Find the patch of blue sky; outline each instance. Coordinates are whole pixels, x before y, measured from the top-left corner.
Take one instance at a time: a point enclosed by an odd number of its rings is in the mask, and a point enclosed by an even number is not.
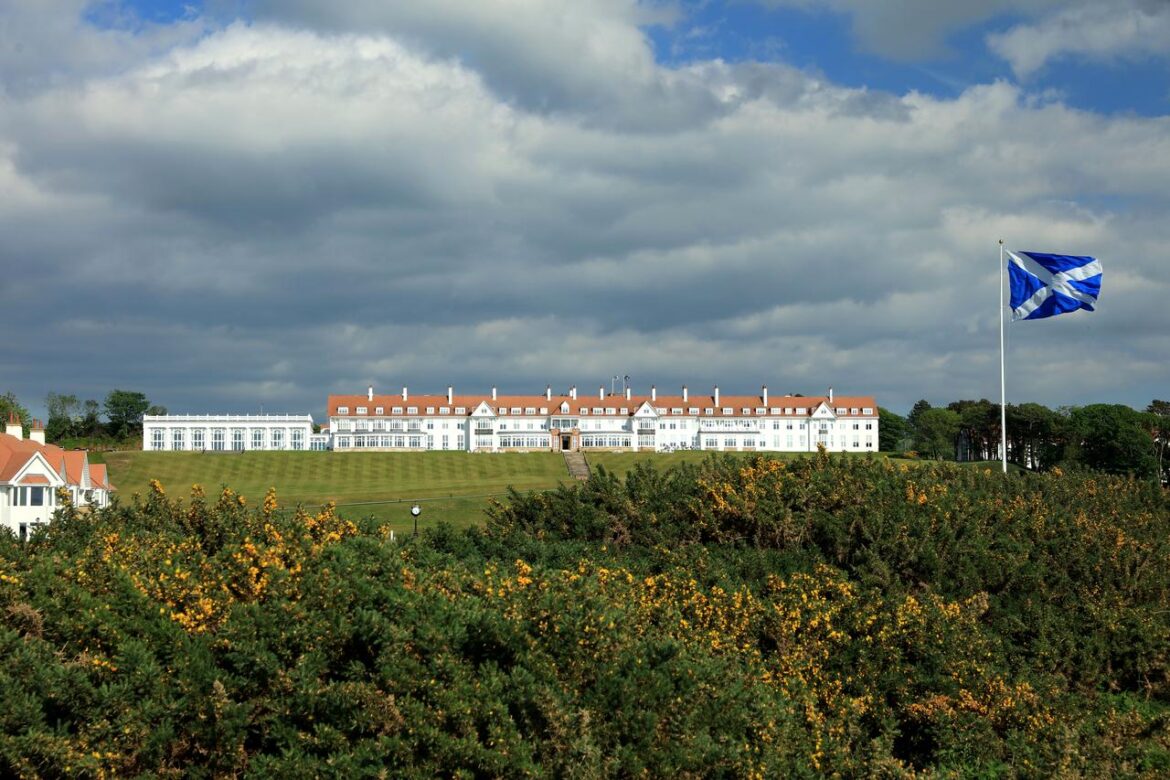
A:
[[[87,23],[96,27],[106,29],[136,29],[145,24],[165,25],[188,20],[202,15],[204,8],[204,0],[100,0],[89,5],[84,12],[84,18]]]
[[[691,5],[673,26],[647,28],[659,62],[670,67],[717,57],[730,62],[759,61],[781,62],[824,77],[843,86],[878,90],[900,95],[912,91],[950,99],[972,86],[1002,80],[1017,82],[1009,64],[988,50],[987,35],[1005,30],[1024,18],[1006,14],[969,26],[948,36],[942,56],[922,61],[899,61],[863,50],[854,39],[848,15],[823,9],[767,8],[757,4],[732,2]],[[1019,82],[1026,91],[1036,93],[1051,92],[1072,107],[1105,114],[1128,113],[1150,116],[1165,115],[1170,107],[1170,62],[1152,57],[1137,60],[1104,62],[1071,55],[1057,58],[1037,73]]]

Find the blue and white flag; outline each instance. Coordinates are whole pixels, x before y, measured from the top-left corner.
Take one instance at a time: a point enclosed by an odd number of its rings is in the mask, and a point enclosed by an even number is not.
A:
[[[1098,260],[1088,256],[1074,256],[1028,252],[1009,252],[1010,303],[1013,320],[1045,318],[1081,309],[1092,311],[1100,292],[1102,269]]]

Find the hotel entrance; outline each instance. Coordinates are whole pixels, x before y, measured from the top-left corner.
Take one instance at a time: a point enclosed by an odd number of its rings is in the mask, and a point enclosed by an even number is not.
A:
[[[562,434],[560,438],[561,440],[561,451],[568,451],[572,449],[572,434]]]

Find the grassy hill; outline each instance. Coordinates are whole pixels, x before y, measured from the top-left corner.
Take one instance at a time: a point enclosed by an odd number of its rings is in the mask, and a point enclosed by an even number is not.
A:
[[[569,479],[561,455],[550,453],[490,455],[455,452],[397,453],[267,452],[221,453],[110,452],[105,457],[113,481],[123,498],[147,491],[151,479],[158,479],[171,494],[184,495],[193,484],[201,484],[210,494],[225,485],[258,503],[269,488],[275,486],[280,504],[313,506],[334,500],[345,515],[358,516],[372,515],[391,522],[397,533],[411,526],[408,508],[416,500],[423,508],[422,523],[432,523],[441,518],[461,527],[481,521],[488,497],[502,495],[510,485],[521,491],[553,487]]]

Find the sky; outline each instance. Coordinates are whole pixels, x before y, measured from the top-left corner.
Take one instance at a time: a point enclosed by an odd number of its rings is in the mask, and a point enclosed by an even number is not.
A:
[[[406,0],[0,1],[0,387],[42,415],[49,391],[102,400],[114,388],[140,391],[175,413],[309,412],[320,422],[329,393],[392,392],[529,392],[600,387],[628,374],[634,392],[720,389],[725,393],[872,394],[881,405],[904,414],[915,401],[999,398],[999,247],[1099,257],[1105,274],[1097,311],[1007,325],[1007,400],[1061,406],[1103,402],[1143,407],[1170,394],[1170,219],[1170,1],[978,0],[956,4],[927,0]]]

